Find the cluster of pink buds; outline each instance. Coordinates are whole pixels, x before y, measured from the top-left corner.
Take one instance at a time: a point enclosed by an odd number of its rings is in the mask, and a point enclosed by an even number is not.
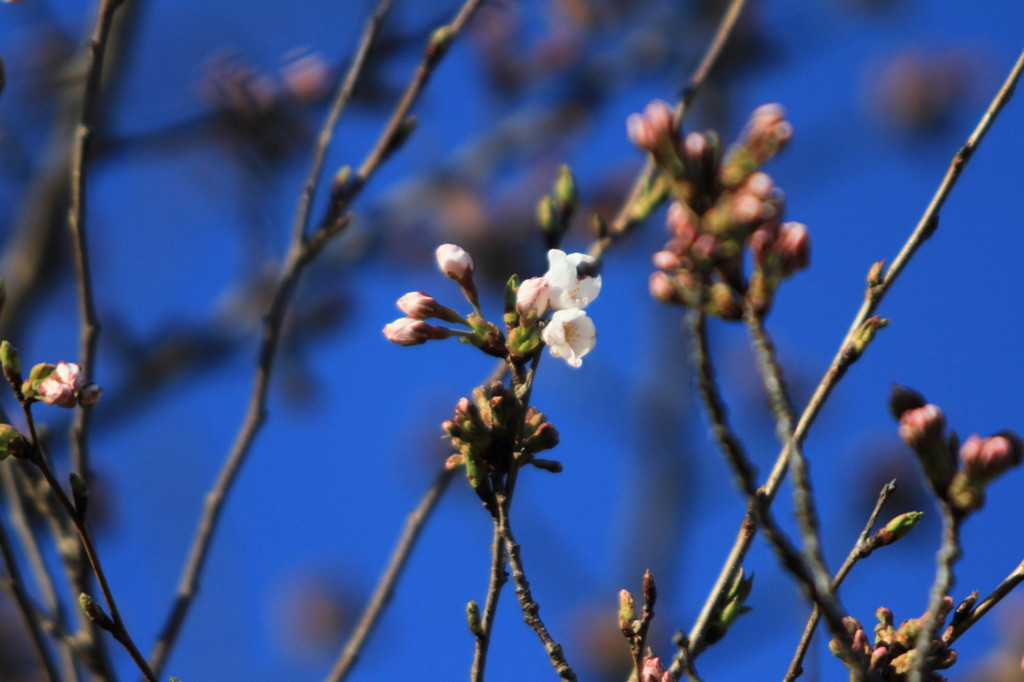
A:
[[[404,346],[419,345],[428,341],[459,337],[493,355],[504,358],[506,352],[504,336],[495,326],[484,320],[479,308],[479,296],[473,277],[474,263],[470,254],[460,247],[450,244],[443,244],[435,251],[438,267],[442,274],[458,283],[463,294],[473,307],[474,313],[464,317],[451,308],[442,305],[429,295],[419,291],[407,293],[397,301],[397,306],[406,316],[384,326],[383,334],[389,341]],[[437,319],[450,324],[461,325],[469,329],[463,330],[431,324],[425,320]]]
[[[933,671],[950,668],[957,661],[957,653],[946,645],[940,637],[935,637],[924,652],[915,647],[918,634],[924,625],[924,617],[905,620],[897,628],[894,624],[893,614],[888,608],[878,608],[876,614],[879,624],[875,626],[873,642],[868,637],[862,626],[855,618],[849,617],[842,619],[852,640],[851,648],[835,639],[830,642],[830,651],[853,668],[868,661],[868,671],[872,678],[888,682],[905,682],[910,679],[910,672],[921,655],[929,656],[924,668],[928,674],[925,678],[928,682],[942,682],[946,679]],[[940,626],[953,609],[953,599],[947,596],[943,601],[938,620]]]
[[[979,509],[984,505],[985,487],[1012,467],[1021,465],[1024,446],[1016,434],[1006,431],[987,437],[972,435],[961,446],[955,432],[947,435],[945,418],[941,409],[935,405],[927,403],[918,392],[896,384],[893,389],[890,405],[893,413],[899,421],[899,435],[913,449],[932,488],[938,496],[962,514]]]
[[[504,315],[505,333],[484,318],[479,306],[478,291],[473,279],[474,263],[469,253],[454,244],[444,244],[436,252],[438,267],[444,275],[456,282],[474,310],[465,317],[422,292],[411,292],[399,298],[397,305],[406,316],[384,326],[383,335],[395,344],[410,346],[455,336],[491,355],[511,360],[515,365],[523,365],[545,344],[553,356],[561,358],[574,367],[580,367],[583,358],[597,344],[594,324],[583,309],[599,295],[601,284],[600,275],[580,274],[580,270],[593,265],[596,259],[584,254],[567,254],[557,248],[548,251],[549,270],[542,276],[531,278],[521,283],[514,275],[506,286]],[[431,318],[467,327],[463,330],[427,323]]]
[[[102,388],[94,383],[86,382],[80,366],[74,363],[60,362],[56,365],[42,363],[35,366],[21,388],[23,394],[27,400],[37,400],[47,404],[70,408],[80,405],[84,407],[95,405],[102,395]]]
[[[783,222],[784,195],[759,167],[781,151],[793,134],[780,105],[765,105],[754,111],[739,141],[723,156],[718,136],[713,132],[691,132],[682,138],[674,125],[671,109],[663,102],[652,102],[642,114],[632,114],[627,123],[631,141],[651,154],[674,201],[668,211],[667,225],[671,236],[662,250],[655,254],[652,261],[658,270],[650,276],[650,292],[659,301],[699,308],[724,319],[739,319],[746,305],[759,315],[767,312],[781,281],[809,264],[810,244],[807,228],[798,222]],[[751,255],[749,269],[744,263],[748,249]]]

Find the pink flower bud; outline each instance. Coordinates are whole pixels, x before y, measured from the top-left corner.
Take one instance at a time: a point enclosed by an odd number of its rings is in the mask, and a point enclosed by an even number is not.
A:
[[[697,232],[697,226],[694,224],[692,212],[677,202],[673,202],[668,209],[667,218],[667,225],[673,234],[688,246],[696,238]]]
[[[383,333],[388,340],[399,345],[408,346],[422,344],[429,340],[448,338],[451,334],[451,330],[441,327],[430,325],[423,321],[406,317],[398,319],[384,327]]]
[[[962,444],[959,455],[965,472],[972,478],[979,481],[989,481],[997,477],[1010,467],[1021,464],[1021,447],[1019,439],[1015,444],[1007,435],[998,435],[982,439],[979,435],[972,435]]]
[[[804,224],[797,222],[787,222],[781,226],[777,249],[781,256],[783,272],[788,275],[796,271],[807,267],[809,263],[810,251],[810,243],[808,231]]]
[[[91,382],[84,385],[78,392],[78,404],[84,407],[90,407],[94,405],[99,401],[103,391],[101,387]]]
[[[74,407],[76,403],[73,390],[68,384],[62,382],[55,376],[51,375],[40,383],[36,389],[41,401],[47,404],[56,405],[67,408]]]
[[[731,213],[736,222],[743,223],[754,223],[762,219],[762,201],[752,194],[744,192],[735,195],[731,203]]]
[[[663,272],[659,271],[651,274],[649,278],[649,290],[652,297],[657,301],[663,303],[674,303],[679,301],[679,296],[675,289],[669,276]]]
[[[641,677],[641,682],[660,682],[661,678],[665,671],[659,657],[655,656],[650,656],[644,661]]]
[[[661,270],[676,270],[680,268],[680,257],[675,253],[668,250],[663,250],[655,253],[652,258],[652,262],[655,267]]]
[[[707,143],[705,135],[699,132],[689,132],[684,139],[684,150],[687,156],[693,159],[701,159],[707,151]]]
[[[70,387],[72,391],[78,390],[84,381],[84,377],[80,366],[75,363],[68,363],[62,361],[57,364],[51,376],[55,376],[60,382],[65,384]]]
[[[914,450],[920,452],[942,441],[945,427],[945,421],[943,412],[939,407],[933,404],[927,404],[921,407],[904,411],[900,418],[899,433],[900,437]]]
[[[461,283],[472,276],[474,268],[474,263],[470,254],[460,247],[452,244],[443,244],[437,248],[436,253],[437,262],[441,272],[451,279]]]
[[[742,186],[742,190],[751,194],[762,200],[767,200],[772,194],[774,187],[774,183],[771,177],[766,173],[759,171],[749,176]]]
[[[433,317],[433,311],[438,304],[436,300],[422,292],[417,291],[404,294],[397,302],[397,307],[406,315],[410,318],[421,320],[425,320]]]
[[[550,303],[550,290],[547,280],[543,277],[533,277],[522,282],[517,292],[516,305],[516,310],[522,317],[527,317],[532,313],[539,318],[548,310]]]
[[[674,128],[674,114],[670,106],[662,100],[654,100],[645,107],[643,114],[632,114],[627,119],[627,133],[631,142],[641,148],[652,152],[656,150],[661,142],[672,135]]]

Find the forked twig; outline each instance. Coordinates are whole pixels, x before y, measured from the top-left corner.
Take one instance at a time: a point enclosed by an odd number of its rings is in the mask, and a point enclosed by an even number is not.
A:
[[[830,586],[833,591],[839,587],[857,562],[870,555],[874,548],[869,542],[870,534],[887,499],[896,489],[896,481],[894,480],[886,484],[880,492],[873,509],[860,535],[833,579]],[[794,682],[803,672],[802,663],[812,639],[821,615],[819,608],[815,605],[809,618],[802,636],[783,682]]]

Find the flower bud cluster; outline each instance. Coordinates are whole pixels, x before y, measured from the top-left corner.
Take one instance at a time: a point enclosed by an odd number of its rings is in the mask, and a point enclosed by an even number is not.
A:
[[[545,416],[534,408],[529,408],[523,420],[522,428],[518,429],[518,410],[516,400],[511,391],[499,380],[484,386],[476,387],[471,398],[461,398],[457,404],[453,418],[442,423],[442,428],[458,452],[447,459],[446,468],[464,467],[471,486],[486,503],[492,498],[492,478],[505,476],[510,470],[517,448],[521,447],[519,464],[533,463],[540,468],[552,471],[561,471],[561,464],[547,460],[535,460],[533,454],[557,446],[559,439],[558,432]]]
[[[946,422],[942,410],[935,405],[926,403],[921,394],[896,384],[893,389],[890,406],[899,423],[899,435],[916,454],[926,477],[935,493],[962,515],[983,507],[986,486],[1012,467],[1021,464],[1024,445],[1017,435],[1009,431],[1004,431],[988,437],[972,435],[961,446],[955,433],[946,434]]]
[[[810,242],[807,227],[798,222],[783,222],[784,196],[767,174],[757,169],[780,151],[793,135],[780,105],[765,105],[754,111],[739,141],[723,155],[718,136],[712,132],[691,132],[683,138],[673,126],[671,111],[665,103],[652,102],[642,114],[635,114],[626,122],[631,140],[652,155],[675,200],[668,210],[667,224],[671,237],[652,260],[658,270],[651,275],[649,286],[652,296],[659,301],[704,309],[709,314],[728,319],[739,319],[746,304],[759,314],[767,313],[780,282],[809,264]],[[748,250],[750,265],[745,265]]]
[[[465,317],[421,291],[411,292],[398,299],[397,306],[406,316],[385,325],[383,335],[397,345],[410,346],[455,336],[491,355],[507,359],[520,366],[532,358],[543,345],[547,345],[552,356],[564,359],[572,367],[580,367],[583,358],[596,345],[596,332],[593,321],[582,310],[599,295],[602,277],[579,272],[595,264],[595,258],[579,253],[567,254],[557,248],[548,251],[549,270],[542,276],[531,278],[521,283],[515,275],[509,280],[505,293],[505,333],[484,319],[479,307],[478,293],[473,279],[474,263],[470,253],[452,244],[444,244],[436,250],[438,267],[444,275],[457,282],[475,311]],[[559,203],[559,211],[571,211],[575,204],[575,185],[567,168],[555,185],[555,196]],[[469,328],[463,330],[427,323],[431,318]]]
[[[933,671],[950,668],[957,661],[957,652],[947,647],[940,636],[934,637],[924,653],[915,647],[918,634],[924,625],[925,617],[905,620],[895,628],[893,614],[889,609],[882,607],[875,612],[879,622],[874,628],[874,637],[871,643],[862,626],[855,618],[847,617],[842,620],[852,640],[851,649],[834,638],[830,643],[830,651],[850,666],[858,665],[856,657],[868,660],[868,671],[871,678],[889,682],[905,682],[917,659],[923,655],[929,656],[924,668],[929,675],[924,678],[930,682],[941,682],[946,679]],[[947,596],[943,601],[938,616],[938,624],[942,625],[953,608],[953,599]]]
[[[37,401],[66,408],[72,408],[78,406],[87,407],[97,404],[102,394],[102,388],[94,383],[86,382],[80,365],[61,361],[56,365],[41,363],[33,367],[28,378],[21,386],[21,392],[27,401]]]

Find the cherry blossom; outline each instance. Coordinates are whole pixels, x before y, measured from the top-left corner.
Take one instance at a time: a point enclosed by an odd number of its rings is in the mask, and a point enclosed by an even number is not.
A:
[[[579,253],[567,254],[557,248],[548,251],[549,268],[544,277],[548,284],[550,292],[550,305],[555,311],[576,308],[584,308],[598,296],[601,286],[601,275],[580,277],[577,268],[582,264],[593,264],[597,260],[588,255]]]
[[[547,345],[552,356],[564,359],[571,367],[580,367],[582,363],[582,358],[592,350],[596,343],[596,332],[594,323],[582,309],[575,308],[554,311],[550,321],[543,331],[543,339]]]

